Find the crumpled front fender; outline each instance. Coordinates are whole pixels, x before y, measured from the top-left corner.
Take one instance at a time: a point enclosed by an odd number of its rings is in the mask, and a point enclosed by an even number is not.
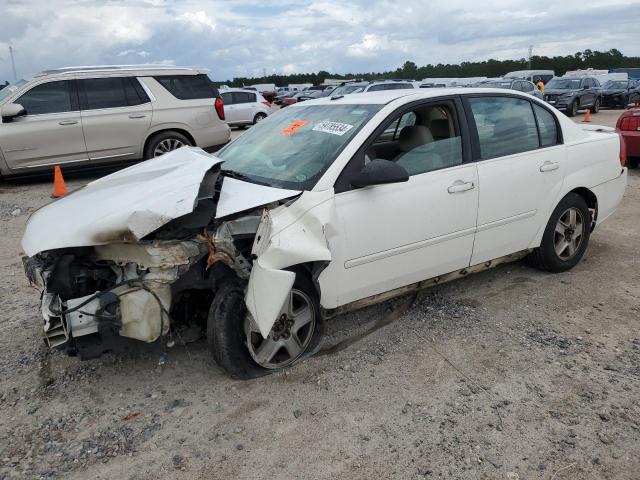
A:
[[[253,264],[245,299],[247,307],[263,337],[267,337],[281,310],[295,281],[295,273],[286,269],[296,265],[313,262],[330,262],[332,257],[329,240],[331,231],[330,225],[334,215],[333,190],[321,192],[304,192],[301,197],[291,204],[264,211],[255,239],[252,252],[256,259]]]

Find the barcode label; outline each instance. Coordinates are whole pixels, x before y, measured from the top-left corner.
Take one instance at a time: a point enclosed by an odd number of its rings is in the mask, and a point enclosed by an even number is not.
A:
[[[331,134],[341,136],[353,128],[353,125],[342,123],[327,121],[323,121],[313,126],[312,130]]]

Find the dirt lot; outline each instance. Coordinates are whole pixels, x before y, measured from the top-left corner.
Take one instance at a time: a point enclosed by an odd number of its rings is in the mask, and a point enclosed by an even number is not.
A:
[[[0,218],[3,230],[0,260],[4,277],[0,294],[0,478],[143,479],[369,478],[520,479],[638,479],[640,467],[640,229],[640,171],[632,171],[623,205],[593,236],[586,257],[573,271],[559,275],[543,274],[519,262],[424,292],[393,322],[364,336],[365,331],[406,306],[405,298],[329,321],[323,353],[285,372],[252,381],[233,381],[210,363],[204,342],[171,349],[165,368],[158,367],[158,349],[153,346],[130,356],[107,356],[86,363],[46,350],[39,336],[38,292],[28,286],[21,268],[19,240],[29,213],[49,200],[49,183],[0,185]],[[620,112],[604,112],[593,116],[594,123],[612,123]],[[348,338],[355,342],[343,348],[328,348]],[[87,180],[70,181],[72,188]]]

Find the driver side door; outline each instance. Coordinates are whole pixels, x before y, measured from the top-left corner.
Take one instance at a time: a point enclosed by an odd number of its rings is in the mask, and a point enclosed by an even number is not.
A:
[[[332,243],[333,259],[321,275],[324,307],[332,308],[467,267],[471,259],[478,206],[478,182],[476,165],[470,162],[470,146],[458,99],[448,99],[440,101],[418,102],[391,115],[362,147],[347,166],[336,186],[335,209],[339,231]],[[413,147],[389,156],[406,169],[410,175],[408,182],[370,186],[362,188],[351,187],[344,179],[364,166],[366,159],[365,153],[382,138],[388,138],[390,127],[394,129],[400,119],[411,111],[415,116],[416,125],[406,125],[406,129],[418,129],[422,133],[414,138],[407,134],[400,134],[401,139],[409,138]],[[430,113],[436,110],[450,124],[450,137],[436,140],[427,132],[431,120]]]

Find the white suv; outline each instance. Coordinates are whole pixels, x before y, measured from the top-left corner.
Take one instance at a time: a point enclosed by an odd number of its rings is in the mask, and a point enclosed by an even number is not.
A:
[[[253,89],[226,89],[221,94],[225,107],[226,122],[231,126],[240,126],[253,125],[261,121],[273,112],[271,105],[260,93]]]
[[[87,168],[117,161],[127,161],[152,158],[185,145],[197,146],[209,150],[216,149],[230,140],[230,129],[225,122],[223,101],[204,70],[194,68],[151,66],[115,66],[64,68],[42,72],[29,80],[20,80],[0,91],[0,174],[7,176],[23,175],[33,172],[50,170],[52,165]]]

